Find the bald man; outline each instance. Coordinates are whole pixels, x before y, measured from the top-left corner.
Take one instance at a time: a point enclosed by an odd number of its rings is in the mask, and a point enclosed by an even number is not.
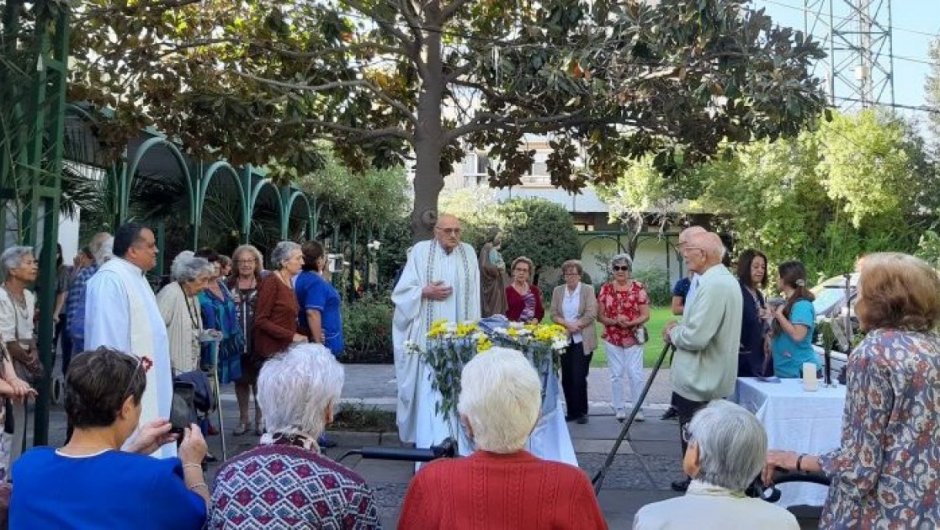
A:
[[[678,237],[678,241],[676,247],[681,253],[683,248],[689,243],[690,239],[699,234],[708,233],[702,226],[693,225],[688,227],[681,231]],[[686,307],[690,305],[697,291],[699,282],[699,274],[693,271],[690,279],[690,283],[683,302],[683,309],[680,314],[684,315]]]
[[[457,418],[444,418],[434,410],[441,394],[431,388],[431,368],[417,355],[407,352],[406,343],[416,343],[426,352],[427,332],[434,321],[442,319],[455,323],[481,319],[479,263],[473,247],[461,241],[461,222],[454,215],[440,214],[434,228],[434,239],[417,243],[409,250],[407,262],[391,296],[394,304],[393,329],[394,356],[398,388],[397,421],[401,440],[425,448],[439,443],[458,430]],[[461,451],[469,445],[461,443]]]
[[[670,371],[673,386],[672,403],[678,414],[683,455],[686,449],[685,437],[681,436],[694,413],[712,401],[730,396],[735,387],[742,320],[742,295],[738,281],[721,263],[724,246],[718,235],[710,232],[699,232],[691,235],[681,249],[687,269],[699,275],[698,289],[694,298],[686,304],[682,323],[670,322],[663,331],[664,339],[675,346],[676,350]],[[674,491],[684,491],[688,488],[689,478],[672,483]]]

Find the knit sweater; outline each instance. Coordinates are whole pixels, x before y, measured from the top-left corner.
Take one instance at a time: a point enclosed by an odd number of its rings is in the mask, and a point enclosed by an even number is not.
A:
[[[422,468],[412,481],[405,498],[398,526],[403,530],[432,530],[571,529],[586,530],[607,528],[591,486],[585,474],[577,468],[563,463],[541,460],[525,451],[505,455],[478,451],[465,458],[435,461]]]
[[[218,530],[313,528],[327,530],[381,530],[381,525],[372,491],[359,475],[314,451],[286,445],[261,445],[226,462],[218,471],[212,496],[208,528]]]

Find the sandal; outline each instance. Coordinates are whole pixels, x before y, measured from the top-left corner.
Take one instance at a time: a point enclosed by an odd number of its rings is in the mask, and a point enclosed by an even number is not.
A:
[[[251,428],[250,423],[244,422],[245,423],[240,423],[238,427],[233,431],[233,436],[240,436],[246,434]]]

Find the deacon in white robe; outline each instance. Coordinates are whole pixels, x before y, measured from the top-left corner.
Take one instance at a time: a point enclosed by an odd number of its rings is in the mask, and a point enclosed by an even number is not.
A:
[[[426,346],[426,334],[435,320],[444,319],[456,323],[480,319],[480,282],[477,256],[472,246],[460,241],[460,223],[455,217],[441,214],[435,227],[435,239],[419,242],[410,249],[406,265],[392,295],[395,306],[393,321],[394,355],[398,388],[397,421],[401,441],[425,448],[438,443],[452,435],[461,442],[462,453],[466,444],[456,418],[445,419],[434,412],[440,394],[431,389],[431,372],[429,366],[416,355],[405,351],[406,340],[417,343],[423,350]]]
[[[117,254],[122,246],[117,238],[128,235],[120,233],[126,225],[115,234],[115,257],[100,267],[87,284],[85,311],[85,346],[88,351],[104,346],[140,357],[142,368],[146,370],[146,387],[142,399],[140,426],[159,418],[169,419],[172,400],[172,377],[167,330],[157,304],[155,295],[144,274],[155,264],[156,246],[152,231],[137,226],[137,233],[129,237],[134,241],[121,258]],[[161,458],[176,456],[176,445],[171,443],[163,446],[152,455]],[[133,228],[125,231],[135,232]]]

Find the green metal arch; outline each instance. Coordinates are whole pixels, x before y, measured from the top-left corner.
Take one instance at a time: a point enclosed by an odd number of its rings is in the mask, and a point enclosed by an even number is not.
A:
[[[124,184],[122,192],[120,219],[122,223],[126,221],[129,209],[130,190],[132,182],[138,166],[143,157],[151,148],[161,145],[165,146],[176,159],[183,173],[187,186],[188,195],[190,203],[189,216],[189,223],[195,225],[196,198],[192,179],[185,158],[177,146],[163,137],[158,136],[149,139],[142,143],[136,151],[132,161],[124,175]]]
[[[239,191],[239,198],[243,211],[248,208],[246,193],[240,177],[237,171],[226,161],[217,161],[208,167],[200,183],[197,194],[198,198],[198,207],[196,217],[197,223],[201,225],[205,197],[209,186],[216,173],[223,169],[227,170],[231,177],[237,186]]]
[[[303,192],[295,189],[293,190],[289,189],[284,190],[290,194],[284,206],[284,210],[281,223],[281,237],[286,238],[288,234],[290,215],[294,203],[298,197],[303,199],[307,209],[307,236],[308,238],[312,236],[310,232],[311,217],[313,213],[309,200]]]

